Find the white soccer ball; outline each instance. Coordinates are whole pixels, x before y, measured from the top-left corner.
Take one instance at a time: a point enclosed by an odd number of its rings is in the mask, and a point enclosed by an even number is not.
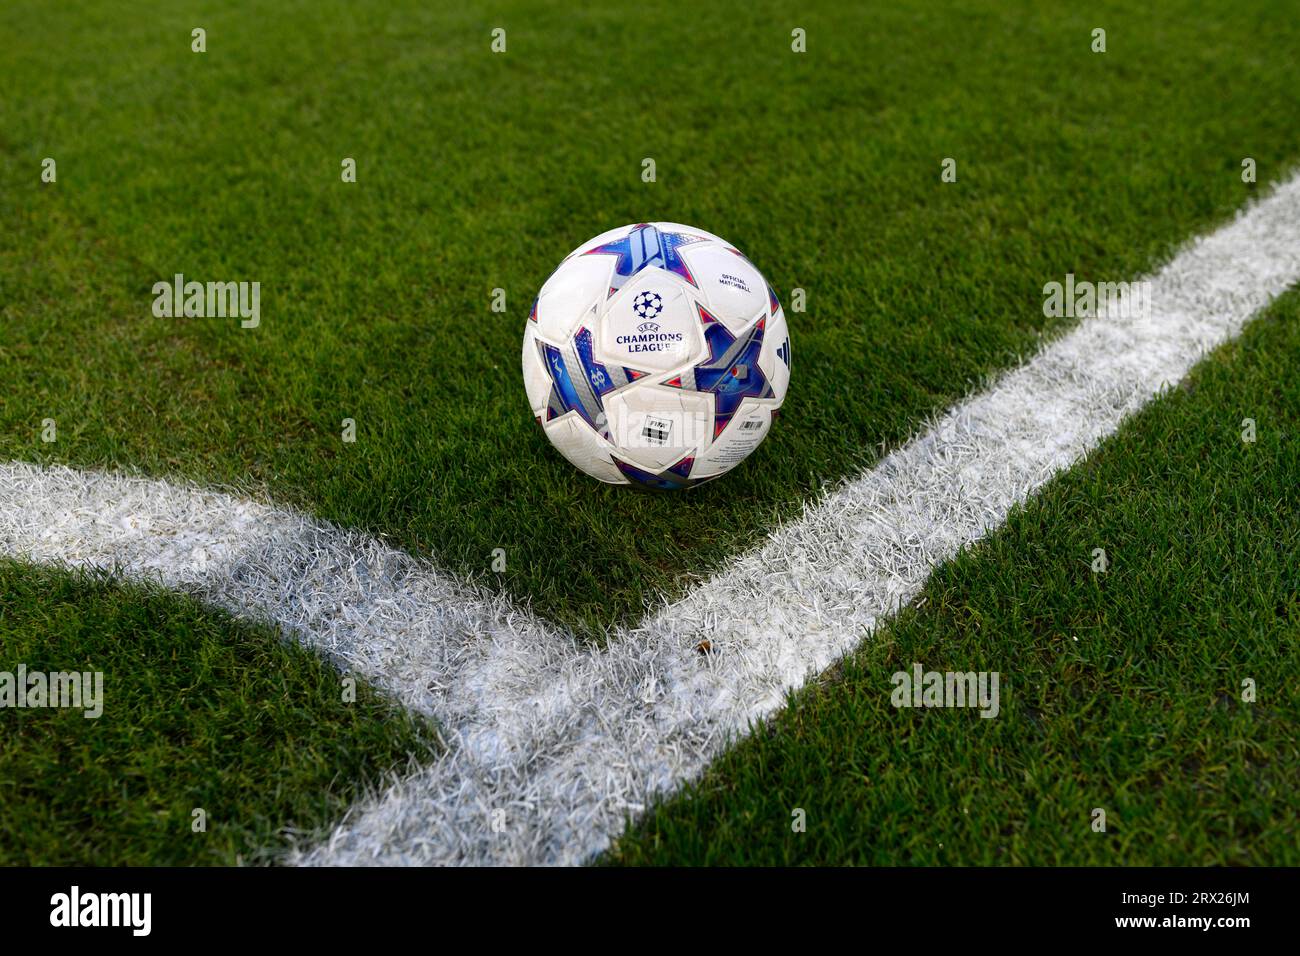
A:
[[[540,290],[525,328],[522,360],[524,380],[533,414],[554,446],[579,469],[607,483],[683,488],[720,476],[748,456],[765,437],[785,398],[790,374],[790,344],[784,313],[774,291],[752,263],[722,238],[689,226],[659,222],[625,226],[593,238],[566,257]]]

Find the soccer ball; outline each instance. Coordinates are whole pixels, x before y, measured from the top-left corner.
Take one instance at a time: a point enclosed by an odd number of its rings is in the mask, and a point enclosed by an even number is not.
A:
[[[578,468],[601,481],[666,489],[687,487],[722,475],[748,456],[765,437],[784,400],[789,379],[790,345],[784,312],[773,290],[750,260],[721,238],[693,227],[663,222],[626,226],[595,237],[568,255],[539,291],[526,324],[522,357],[523,375],[532,412],[552,444]]]

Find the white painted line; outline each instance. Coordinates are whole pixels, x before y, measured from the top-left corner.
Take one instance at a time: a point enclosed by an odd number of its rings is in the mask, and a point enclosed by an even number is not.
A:
[[[1009,510],[1079,458],[1167,385],[1177,382],[1206,351],[1239,334],[1249,317],[1300,278],[1300,179],[1296,177],[1216,232],[1189,245],[1153,277],[1151,314],[1143,319],[1092,318],[942,417],[924,434],[815,505],[721,575],[612,640],[607,651],[578,647],[566,633],[357,533],[337,530],[297,515],[183,486],[20,465],[0,468],[0,552],[101,565],[111,563],[194,590],[215,603],[276,620],[442,723],[450,745],[446,757],[357,806],[327,841],[294,857],[301,863],[575,863],[602,849],[647,802],[699,774],[729,741],[781,705],[785,694],[859,643],[881,619],[915,597],[936,565],[1003,522]],[[714,654],[695,651],[701,638],[711,640]]]
[[[127,575],[184,590],[243,616],[274,621],[334,660],[367,676],[406,706],[430,714],[448,714],[446,703],[459,700],[454,678],[469,663],[513,642],[555,641],[554,630],[501,597],[465,584],[363,533],[339,529],[301,514],[185,484],[16,462],[0,464],[0,553],[39,562],[118,568]]]

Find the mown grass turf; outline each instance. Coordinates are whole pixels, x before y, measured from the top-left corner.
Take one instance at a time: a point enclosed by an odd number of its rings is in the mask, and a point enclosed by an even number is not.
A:
[[[406,771],[410,755],[428,761],[436,738],[432,729],[360,684],[353,702],[345,702],[342,676],[314,653],[281,641],[275,632],[202,608],[189,598],[121,584],[108,576],[26,566],[0,560],[0,671],[16,674],[21,663],[31,672],[103,672],[103,715],[87,720],[82,709],[0,709],[0,865],[159,865],[226,864],[268,860],[291,832],[304,837],[334,822],[368,784],[380,784],[390,771]],[[206,811],[206,830],[194,833],[195,809]]]
[[[1300,864],[1300,739],[1300,378],[1300,293],[1291,293],[1238,342],[1216,352],[1195,374],[1013,516],[1003,530],[936,571],[919,601],[815,686],[793,695],[788,708],[620,841],[610,861],[633,864]],[[971,710],[893,708],[891,676],[916,664],[937,671],[998,671],[1001,676],[1001,715],[984,720]],[[1104,574],[1091,570],[1094,548],[1105,548],[1111,566]],[[807,832],[792,832],[794,809],[806,811]],[[1092,831],[1094,808],[1106,810],[1106,832]],[[1256,422],[1256,442],[1241,439],[1246,418]],[[1247,680],[1256,686],[1255,702],[1242,700]]]
[[[487,572],[494,548],[508,552],[501,584],[555,617],[598,628],[705,573],[830,481],[854,470],[1056,326],[1041,316],[1041,286],[1070,272],[1095,280],[1130,278],[1241,204],[1254,189],[1239,178],[1246,155],[1268,182],[1293,160],[1300,19],[1272,0],[1209,4],[1180,0],[1153,7],[975,0],[886,5],[719,3],[681,9],[650,5],[344,3],[333,0],[249,0],[196,12],[169,4],[98,1],[71,5],[8,3],[0,12],[0,69],[9,91],[0,106],[0,457],[129,468],[239,486],[378,533],[463,572]],[[794,374],[786,415],[756,456],[726,480],[685,495],[655,496],[603,487],[579,474],[550,449],[528,415],[518,368],[520,331],[533,293],[568,249],[612,225],[645,219],[682,220],[720,233],[747,251],[787,301],[794,286],[808,291],[808,312],[791,315]],[[192,279],[262,282],[261,327],[246,331],[234,320],[153,318],[151,285],[178,272]],[[508,53],[490,53],[490,30],[507,28]],[[807,54],[790,52],[791,28],[807,29]],[[40,183],[40,161],[57,159],[58,183]],[[342,158],[356,158],[359,182],[340,182]],[[496,287],[508,291],[508,315],[488,310]],[[1108,52],[1091,53],[1093,27],[1108,29]],[[191,53],[191,29],[207,29],[207,53]],[[944,157],[957,159],[957,183],[939,182]],[[340,442],[342,418],[356,419],[357,444]],[[642,158],[657,160],[658,182],[640,181]],[[57,422],[58,442],[40,441],[45,418]]]

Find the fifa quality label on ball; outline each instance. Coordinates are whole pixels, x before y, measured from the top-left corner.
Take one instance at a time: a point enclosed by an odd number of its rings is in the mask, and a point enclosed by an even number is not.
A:
[[[657,416],[646,416],[641,432],[641,436],[649,446],[663,446],[667,444],[673,429],[673,423],[670,418]]]

